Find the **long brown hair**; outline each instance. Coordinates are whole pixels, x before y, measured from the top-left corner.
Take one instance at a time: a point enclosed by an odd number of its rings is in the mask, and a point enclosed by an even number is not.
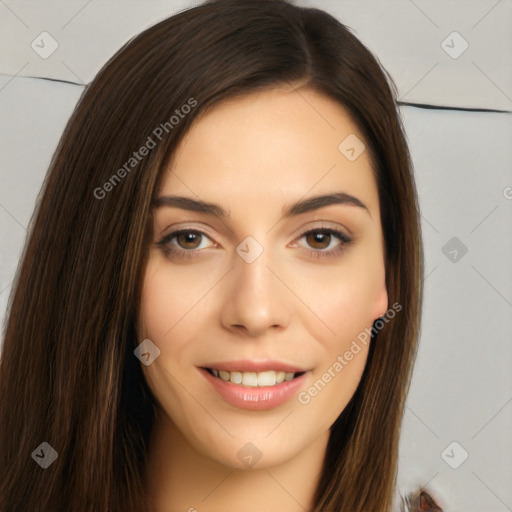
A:
[[[396,87],[376,59],[345,25],[321,10],[298,7],[281,0],[215,0],[179,13],[142,32],[117,52],[85,89],[59,143],[39,197],[9,302],[0,369],[0,511],[147,511],[145,468],[149,435],[153,421],[154,401],[133,351],[142,340],[137,340],[137,318],[143,274],[151,238],[153,198],[160,182],[163,168],[192,123],[209,109],[227,99],[287,83],[302,82],[344,105],[362,134],[372,160],[379,193],[385,248],[386,279],[389,302],[402,305],[400,313],[373,337],[365,371],[355,395],[332,427],[324,467],[315,498],[315,511],[390,511],[395,483],[399,430],[416,350],[422,297],[423,258],[417,199],[410,158],[396,102]],[[59,454],[56,460],[44,470],[30,455],[45,441]]]

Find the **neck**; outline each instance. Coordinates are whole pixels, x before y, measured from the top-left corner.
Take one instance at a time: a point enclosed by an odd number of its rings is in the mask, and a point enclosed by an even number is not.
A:
[[[243,470],[223,465],[207,454],[198,453],[165,414],[157,414],[151,435],[147,470],[149,490],[149,495],[153,504],[151,510],[155,512],[213,512],[231,510],[242,510],[246,512],[260,512],[264,510],[284,510],[288,512],[304,512],[312,509],[313,498],[319,480],[328,439],[329,431],[303,449],[293,458],[271,467],[253,468]]]

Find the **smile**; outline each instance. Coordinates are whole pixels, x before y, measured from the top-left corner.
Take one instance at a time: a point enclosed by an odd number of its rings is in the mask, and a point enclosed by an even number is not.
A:
[[[286,381],[290,381],[295,378],[300,376],[305,372],[286,372],[278,370],[270,370],[259,372],[236,371],[216,370],[218,369],[207,368],[206,370],[213,376],[223,380],[223,381],[248,387],[271,387]]]
[[[200,372],[210,384],[212,390],[224,401],[238,409],[257,411],[271,410],[288,402],[304,387],[310,372],[305,370],[277,363],[250,363],[240,364],[235,362],[227,364],[217,364],[211,366],[223,366],[223,368],[199,367]],[[240,368],[240,366],[244,366],[244,371]]]

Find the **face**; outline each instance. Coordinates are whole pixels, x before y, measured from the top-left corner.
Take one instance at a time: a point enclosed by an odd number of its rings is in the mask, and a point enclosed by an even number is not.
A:
[[[366,362],[369,345],[361,336],[387,308],[382,233],[377,189],[368,154],[352,141],[363,139],[343,107],[324,96],[306,89],[281,88],[252,94],[217,106],[199,120],[183,139],[164,177],[154,219],[154,236],[145,273],[139,321],[139,340],[149,339],[160,351],[160,355],[142,371],[160,407],[162,415],[196,452],[226,466],[244,468],[245,456],[261,453],[260,468],[290,461],[307,447],[328,437],[329,429],[356,391]],[[341,143],[350,135],[354,152]]]

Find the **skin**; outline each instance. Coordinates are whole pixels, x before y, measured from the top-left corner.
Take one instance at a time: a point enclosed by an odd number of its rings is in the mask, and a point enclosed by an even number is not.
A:
[[[198,368],[212,362],[251,359],[276,359],[308,370],[302,391],[309,389],[346,352],[358,335],[388,309],[378,192],[367,150],[350,162],[337,147],[351,133],[364,140],[341,105],[307,88],[286,86],[237,98],[215,107],[199,120],[185,136],[164,176],[159,196],[175,194],[214,203],[229,211],[230,216],[222,220],[208,214],[163,205],[155,210],[153,243],[145,273],[139,321],[140,340],[149,339],[160,349],[160,355],[150,366],[142,366],[146,380],[160,406],[151,439],[147,478],[155,510],[162,512],[188,511],[259,512],[263,510],[303,511],[311,508],[329,436],[329,429],[355,392],[367,360],[368,346],[364,346],[306,406],[295,395],[285,403],[268,411],[248,411],[224,402]],[[336,204],[283,219],[283,208],[299,200],[342,191],[359,199],[368,209],[348,204]],[[169,244],[181,254],[194,251],[197,256],[189,259],[166,253],[157,243],[165,235],[183,227],[204,231],[207,235],[192,242],[175,239]],[[335,228],[353,239],[332,257],[314,257],[344,244],[335,237],[302,236],[310,229]],[[264,250],[254,262],[248,264],[235,250],[247,236],[252,236]],[[255,465],[248,468],[236,453],[249,441],[263,454]]]

